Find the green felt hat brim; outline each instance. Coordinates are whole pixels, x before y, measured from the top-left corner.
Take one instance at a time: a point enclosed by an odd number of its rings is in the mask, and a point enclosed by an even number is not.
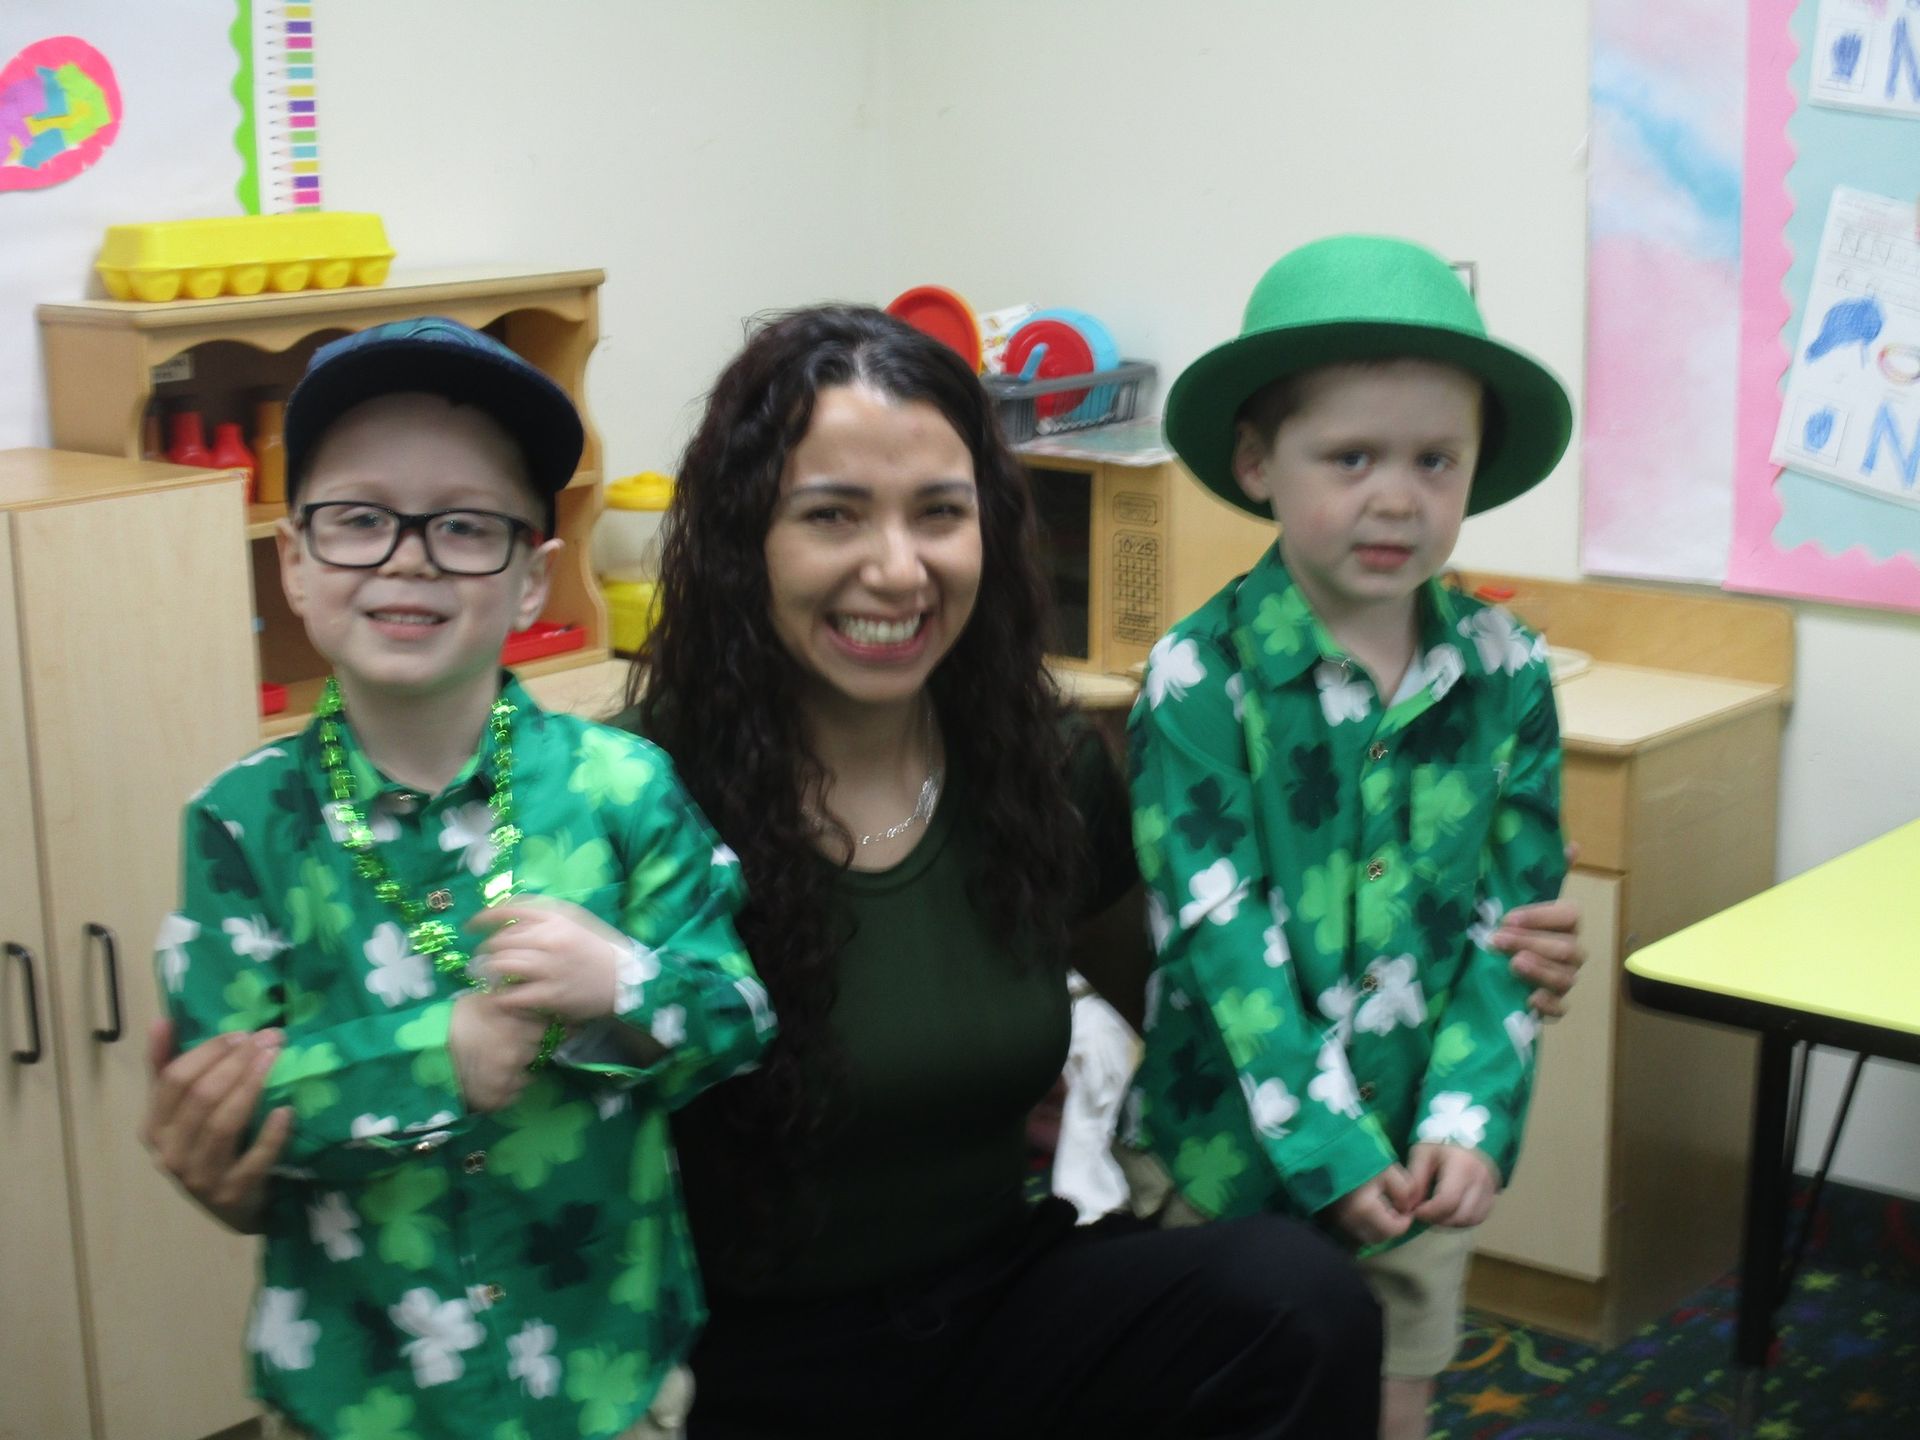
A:
[[[1233,474],[1237,414],[1249,398],[1278,379],[1335,364],[1406,357],[1452,365],[1476,377],[1487,387],[1492,406],[1465,512],[1472,516],[1520,496],[1549,475],[1565,453],[1572,434],[1572,404],[1554,372],[1520,350],[1482,336],[1440,326],[1367,320],[1326,322],[1273,328],[1244,335],[1206,352],[1183,371],[1167,394],[1164,418],[1167,441],[1198,480],[1224,500],[1261,518],[1271,518],[1270,506],[1245,494]]]

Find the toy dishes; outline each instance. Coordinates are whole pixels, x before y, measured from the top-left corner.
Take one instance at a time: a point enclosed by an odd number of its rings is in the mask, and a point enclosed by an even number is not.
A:
[[[1006,350],[1006,372],[1024,380],[1053,379],[1112,370],[1121,363],[1121,355],[1110,333],[1100,321],[1083,311],[1058,308],[1039,311],[1010,335]],[[1039,419],[1054,419],[1068,415],[1091,400],[1088,390],[1070,390],[1035,397],[1034,404]]]
[[[982,339],[974,311],[965,299],[953,291],[937,285],[920,285],[904,291],[886,306],[886,312],[946,345],[960,355],[977,374],[981,369],[983,357]]]

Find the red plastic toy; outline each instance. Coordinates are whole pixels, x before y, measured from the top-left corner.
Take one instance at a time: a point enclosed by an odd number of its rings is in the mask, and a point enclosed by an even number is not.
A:
[[[527,629],[510,634],[502,649],[502,663],[511,666],[535,659],[584,648],[586,636],[582,626],[558,622],[541,621]]]

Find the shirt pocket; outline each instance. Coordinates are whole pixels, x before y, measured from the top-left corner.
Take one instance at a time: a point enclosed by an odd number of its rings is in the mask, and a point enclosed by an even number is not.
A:
[[[1418,875],[1452,893],[1472,893],[1478,885],[1481,860],[1489,842],[1505,768],[1492,765],[1432,765],[1414,766],[1409,779],[1409,846]]]

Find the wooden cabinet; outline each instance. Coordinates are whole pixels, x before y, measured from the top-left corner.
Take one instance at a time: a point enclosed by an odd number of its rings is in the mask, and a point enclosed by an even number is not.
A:
[[[93,301],[39,306],[52,440],[57,449],[141,459],[143,422],[151,410],[197,409],[209,420],[250,421],[256,399],[286,397],[317,347],[351,331],[422,315],[443,315],[488,331],[553,377],[581,408],[587,438],[579,471],[558,502],[558,534],[567,543],[557,559],[545,620],[581,626],[585,647],[517,668],[526,676],[603,662],[609,656],[604,602],[590,568],[588,541],[601,508],[601,441],[585,409],[584,370],[598,335],[598,270],[521,275],[399,277],[380,287],[153,304]],[[272,534],[283,506],[253,506],[246,517],[245,540],[252,564],[253,610],[259,621],[259,679],[288,687],[288,708],[261,727],[268,737],[303,727],[327,669],[282,598]]]
[[[0,452],[0,891],[0,1074],[0,1347],[0,1440],[193,1440],[248,1418],[241,1341],[254,1268],[250,1241],[221,1232],[176,1194],[147,1158],[135,1133],[144,1108],[146,1027],[160,1013],[150,955],[159,920],[176,903],[179,810],[190,792],[258,742],[244,521],[238,475],[32,450]]]
[[[1556,684],[1564,748],[1564,820],[1581,853],[1567,890],[1581,901],[1587,964],[1567,1018],[1544,1031],[1538,1083],[1515,1180],[1480,1233],[1468,1301],[1478,1308],[1602,1344],[1615,1343],[1731,1268],[1737,1256],[1755,1052],[1753,1038],[1638,1009],[1627,1000],[1623,962],[1629,952],[1766,888],[1774,881],[1780,739],[1792,674],[1792,615],[1782,606],[1594,583],[1566,584],[1500,576],[1473,576],[1468,584],[1513,594],[1505,602],[1558,646],[1585,653],[1591,665]]]

